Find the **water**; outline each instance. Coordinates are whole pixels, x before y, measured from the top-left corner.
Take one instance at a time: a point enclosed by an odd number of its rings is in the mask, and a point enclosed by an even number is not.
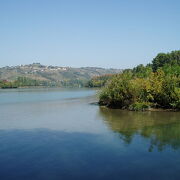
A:
[[[8,179],[29,180],[29,179],[56,180],[76,179],[91,180],[101,179],[106,180],[147,179],[180,180],[180,112],[133,112],[118,110],[112,110],[91,104],[96,101],[95,90],[81,89],[29,89],[17,90],[0,90],[0,179],[4,180]]]

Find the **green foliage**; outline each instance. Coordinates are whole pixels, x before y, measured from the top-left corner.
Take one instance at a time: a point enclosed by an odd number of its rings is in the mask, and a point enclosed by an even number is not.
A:
[[[107,106],[116,107],[122,107],[120,108],[127,107],[132,101],[133,103],[133,88],[131,83],[130,82],[131,77],[131,73],[127,72],[128,73],[125,73],[114,76],[107,86],[103,89],[100,95],[100,104],[106,104]]]
[[[180,51],[173,51],[170,53],[160,53],[153,59],[152,63],[152,67],[154,72],[158,70],[158,69],[162,67],[166,64],[171,65],[180,65]]]
[[[65,80],[61,82],[60,86],[65,87],[84,87],[87,82],[86,80],[81,80],[75,79],[73,80]]]
[[[141,64],[137,66],[138,67],[133,68],[132,73],[133,71],[134,76],[141,78],[144,78],[149,76],[152,71],[152,67],[150,66],[145,66]]]
[[[175,51],[169,54],[159,54],[153,61],[154,65],[149,65],[145,66],[141,65],[138,66],[132,70],[127,70],[120,74],[113,77],[105,87],[101,90],[100,96],[99,103],[106,106],[110,107],[127,108],[133,110],[143,110],[147,108],[151,105],[153,107],[169,108],[180,109],[180,66],[178,58],[179,58],[179,51]],[[156,68],[154,72],[152,72],[152,67],[156,64]],[[172,56],[177,59],[173,60]],[[170,61],[168,58],[166,57],[170,57]]]
[[[57,82],[55,81],[42,81],[34,79],[32,79],[25,77],[18,77],[16,81],[10,81],[12,82],[8,81],[4,80],[5,81],[0,81],[0,87],[3,88],[9,88],[26,87],[31,87],[40,86],[57,87],[84,87],[87,82],[86,80],[80,80],[76,79],[72,80],[66,80]]]
[[[84,85],[87,87],[101,87],[105,86],[105,85],[109,79],[110,79],[115,75],[110,74],[106,74],[108,75],[97,76],[93,78]]]
[[[166,75],[169,75],[167,74],[171,75],[180,76],[180,65],[176,64],[175,65],[171,65],[165,64],[161,69],[163,70]]]
[[[15,80],[15,82],[1,81],[0,82],[0,87],[4,89],[7,88],[17,88],[18,86],[18,84]]]
[[[135,103],[130,105],[129,108],[129,110],[138,111],[144,111],[150,108],[150,104],[146,102],[135,102]]]
[[[24,77],[18,77],[16,81],[5,81],[7,80],[0,81],[0,87],[3,88],[13,88],[29,86],[50,86],[51,84],[47,82],[43,81],[36,80]]]
[[[40,81],[28,78],[24,77],[18,77],[17,82],[19,86],[38,86],[42,83]]]

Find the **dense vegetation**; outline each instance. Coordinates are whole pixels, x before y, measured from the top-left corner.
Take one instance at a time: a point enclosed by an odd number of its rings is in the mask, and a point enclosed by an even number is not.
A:
[[[31,86],[44,86],[51,85],[47,83],[49,82],[41,81],[40,81],[24,77],[18,77],[17,80],[13,81],[9,81],[5,80],[0,81],[0,87],[3,88],[13,88]]]
[[[89,81],[85,80],[66,80],[57,82],[55,81],[42,81],[29,78],[25,77],[18,77],[17,80],[14,81],[0,80],[0,88],[4,88],[3,89],[7,88],[11,88],[26,87],[34,87],[38,86],[49,87],[81,87],[94,87],[88,85]]]
[[[32,79],[25,77],[18,77],[17,80],[14,81],[0,80],[0,88],[4,88],[3,89],[7,88],[11,88],[26,87],[34,87],[38,86],[49,87],[87,87],[88,80],[66,80],[57,82],[53,81],[43,81]]]
[[[86,87],[101,87],[105,86],[106,82],[111,79],[113,79],[111,78],[115,75],[113,74],[105,74],[107,75],[97,76],[94,77],[85,84]]]
[[[16,82],[10,82],[5,80],[1,80],[0,83],[0,88],[17,88],[18,86]]]
[[[107,84],[102,90],[100,94],[100,98],[99,102],[101,105],[105,105],[109,107],[120,108],[124,108],[132,110],[144,110],[151,107],[159,108],[174,109],[180,109],[180,51],[175,51],[166,54],[162,53],[159,54],[153,59],[152,64],[148,64],[147,66],[140,65],[131,70],[126,70],[122,73],[114,76]]]

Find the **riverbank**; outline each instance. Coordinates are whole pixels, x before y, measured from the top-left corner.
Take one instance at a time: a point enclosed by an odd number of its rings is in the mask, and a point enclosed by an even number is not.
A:
[[[98,102],[94,102],[90,104],[95,105],[109,109],[117,109],[125,111],[142,111],[157,112],[180,112],[180,109],[172,109],[158,108],[150,108],[152,107],[149,108],[136,110],[125,108],[120,108],[111,106],[111,107],[104,105],[103,105]]]

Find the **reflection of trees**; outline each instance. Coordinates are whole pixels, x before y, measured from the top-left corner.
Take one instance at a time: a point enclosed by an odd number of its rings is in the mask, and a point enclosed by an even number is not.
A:
[[[149,151],[152,151],[155,146],[156,148],[157,146],[158,150],[162,151],[164,147],[168,145],[172,147],[174,149],[179,149],[180,147],[180,122],[174,123],[176,122],[174,122],[170,124],[166,124],[159,126],[158,125],[154,127],[147,127],[143,129],[142,128],[141,135],[144,137],[150,138],[151,144],[149,148]]]
[[[179,149],[180,147],[180,119],[177,117],[180,117],[180,113],[178,112],[139,112],[125,111],[114,109],[108,109],[104,107],[100,107],[100,111],[99,112],[100,114],[103,118],[105,122],[114,132],[118,132],[120,137],[125,143],[130,144],[132,141],[135,134],[139,135],[150,140],[150,144],[149,151],[152,151],[154,147],[157,147],[159,151],[162,151],[166,146],[170,146],[174,149]]]

